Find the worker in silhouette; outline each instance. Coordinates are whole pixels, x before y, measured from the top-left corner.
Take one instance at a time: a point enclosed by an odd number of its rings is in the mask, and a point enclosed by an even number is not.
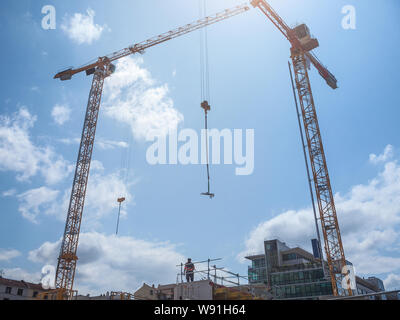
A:
[[[194,273],[195,267],[191,260],[191,258],[188,258],[188,260],[186,264],[185,265],[184,269],[184,273],[186,276],[187,283],[188,282],[193,282],[194,280]]]

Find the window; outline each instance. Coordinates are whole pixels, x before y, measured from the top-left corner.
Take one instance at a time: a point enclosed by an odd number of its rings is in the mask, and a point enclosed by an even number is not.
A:
[[[23,294],[23,289],[19,289],[18,288],[17,295],[22,296]]]
[[[6,289],[5,293],[7,294],[11,294],[11,292],[12,288],[10,287],[6,287]]]
[[[150,290],[150,295],[153,295],[153,290]]]
[[[252,267],[255,268],[261,268],[265,267],[265,258],[260,258],[262,259],[256,259],[252,261]]]
[[[34,292],[33,293],[33,298],[36,298],[38,296],[38,292],[36,291]]]
[[[282,257],[284,262],[285,261],[294,260],[298,258],[297,254],[295,253],[288,253],[290,254],[284,254]]]
[[[305,292],[306,296],[310,296],[311,294],[311,287],[312,286],[308,285],[303,286],[305,287]]]

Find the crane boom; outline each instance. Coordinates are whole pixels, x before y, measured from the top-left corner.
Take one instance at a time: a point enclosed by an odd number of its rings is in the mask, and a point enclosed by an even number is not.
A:
[[[63,72],[58,73],[54,78],[58,78],[62,80],[69,80],[75,74],[85,71],[87,75],[94,74],[88,101],[86,113],[78,156],[64,233],[57,265],[55,284],[57,291],[57,297],[60,299],[71,299],[73,293],[73,289],[77,260],[77,251],[82,217],[93,149],[103,87],[105,78],[111,75],[116,70],[112,62],[135,53],[142,53],[146,49],[169,40],[234,16],[247,11],[250,9],[248,5],[240,5],[222,12],[210,17],[205,18],[150,39],[109,55],[100,58],[95,62],[76,69],[69,69]]]
[[[337,88],[337,82],[334,76],[328,71],[311,51],[305,47],[297,36],[295,29],[291,29],[269,4],[264,0],[252,0],[251,5],[259,8],[291,43],[291,58],[293,63],[295,76],[296,86],[302,112],[304,129],[306,134],[309,157],[313,174],[314,186],[318,202],[321,224],[323,232],[325,245],[325,249],[330,275],[333,293],[336,296],[345,292],[343,290],[339,293],[338,284],[343,279],[342,270],[346,263],[331,185],[322,140],[313,96],[307,69],[308,60],[315,66],[320,74],[333,89]],[[351,288],[347,288],[349,295],[352,295]]]
[[[250,8],[246,3],[233,8],[225,10],[214,15],[200,19],[194,22],[162,34],[139,43],[133,45],[121,50],[105,56],[93,63],[88,64],[75,69],[70,68],[70,69],[57,73],[54,77],[54,79],[69,80],[76,74],[81,72],[86,71],[88,75],[94,73],[95,68],[102,65],[103,61],[107,61],[112,62],[127,56],[138,53],[143,53],[146,49],[197,30],[237,15],[250,10]]]

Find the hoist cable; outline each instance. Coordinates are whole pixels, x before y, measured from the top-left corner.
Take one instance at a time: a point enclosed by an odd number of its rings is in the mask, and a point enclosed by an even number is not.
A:
[[[210,191],[210,168],[209,157],[208,116],[208,111],[211,111],[210,104],[210,92],[209,69],[208,42],[208,38],[207,27],[200,31],[200,56],[201,96],[201,106],[204,110],[205,114],[205,127],[206,149],[206,156],[207,178],[208,188],[206,193],[202,193],[202,195],[208,196],[213,199],[214,195]],[[199,8],[200,20],[207,14],[206,0],[199,0]]]

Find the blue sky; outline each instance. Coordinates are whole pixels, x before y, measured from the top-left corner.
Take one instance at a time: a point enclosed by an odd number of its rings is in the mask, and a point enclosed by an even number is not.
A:
[[[288,71],[289,44],[262,13],[254,10],[209,27],[210,82],[212,111],[209,116],[209,127],[220,129],[255,129],[255,170],[251,176],[235,176],[235,165],[211,166],[213,201],[198,195],[206,189],[206,173],[203,165],[148,165],[145,152],[151,144],[144,139],[149,127],[161,130],[171,126],[201,131],[204,119],[200,106],[200,82],[199,31],[146,50],[144,55],[118,62],[116,75],[107,80],[99,121],[87,202],[84,215],[76,285],[83,292],[98,292],[110,290],[134,291],[142,282],[157,283],[174,282],[178,271],[174,266],[189,256],[195,260],[223,257],[221,265],[241,274],[247,274],[247,264],[240,259],[247,253],[261,251],[263,238],[278,237],[289,244],[309,248],[310,239],[315,236],[310,200]],[[68,199],[91,80],[82,74],[67,82],[53,81],[53,75],[67,66],[79,66],[94,59],[198,19],[198,0],[138,1],[8,1],[1,1],[0,15],[2,72],[0,98],[0,197],[2,220],[0,227],[0,268],[10,277],[37,280],[44,264],[55,264],[66,217],[65,203]],[[400,228],[400,181],[398,120],[400,115],[397,81],[399,55],[396,40],[400,35],[400,4],[396,0],[364,1],[271,0],[270,4],[291,25],[305,21],[320,44],[315,53],[338,79],[339,89],[331,90],[313,69],[310,74],[332,185],[335,193],[346,258],[354,263],[359,275],[380,275],[389,287],[400,287],[400,248],[398,244]],[[46,5],[55,5],[57,25],[55,30],[42,30],[42,8]],[[342,7],[352,4],[356,10],[356,30],[342,29]],[[243,2],[230,0],[209,1],[208,12],[213,13]],[[114,234],[118,210],[116,198],[120,196],[126,196],[118,238]]]

